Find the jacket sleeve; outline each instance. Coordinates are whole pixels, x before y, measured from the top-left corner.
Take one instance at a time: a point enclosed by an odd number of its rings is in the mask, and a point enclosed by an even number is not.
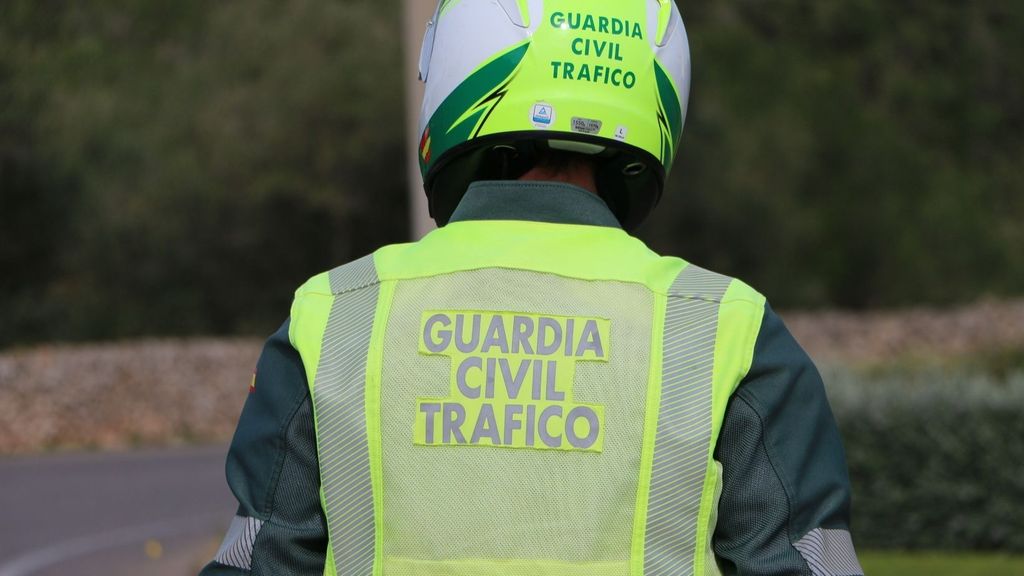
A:
[[[306,376],[300,356],[290,343],[287,321],[267,342],[258,363],[254,386],[244,406],[229,452],[226,465],[228,483],[238,502],[237,513],[214,560],[201,571],[200,576],[255,575],[321,576],[324,571],[328,536],[319,497],[320,485],[312,407]]]
[[[757,575],[856,576],[863,575],[849,534],[850,488],[842,442],[817,369],[774,312],[767,305],[755,347],[751,368],[730,401],[714,456],[723,469],[723,483],[713,547],[722,572],[727,575]]]

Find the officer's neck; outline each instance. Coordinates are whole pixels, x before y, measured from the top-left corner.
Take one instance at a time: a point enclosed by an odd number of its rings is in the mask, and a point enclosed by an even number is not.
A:
[[[546,166],[535,166],[518,179],[522,181],[536,181],[559,182],[571,184],[597,194],[597,189],[593,164],[585,162],[573,162],[556,170]]]

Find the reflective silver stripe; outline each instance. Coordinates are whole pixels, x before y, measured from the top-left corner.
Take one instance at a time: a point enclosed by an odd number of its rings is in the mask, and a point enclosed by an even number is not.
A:
[[[350,292],[375,285],[379,282],[372,254],[332,270],[329,274],[330,285],[333,293],[340,294]]]
[[[645,539],[644,576],[674,576],[693,573],[696,550],[697,526],[710,445],[712,424],[712,383],[720,301],[732,280],[691,265],[682,271],[670,290],[665,319],[661,392],[649,496]]]
[[[248,517],[235,516],[221,545],[214,558],[215,561],[221,564],[245,570],[251,570],[254,543],[263,523],[260,519]]]
[[[840,529],[825,529],[819,528],[811,531],[794,545],[808,564],[814,576],[863,576],[863,570],[860,566],[849,531]]]
[[[317,441],[330,542],[339,576],[368,576],[372,574],[375,554],[375,521],[364,401],[367,360],[379,289],[372,255],[330,272],[330,281],[335,297],[324,334],[320,362],[315,380],[314,401],[318,421]]]

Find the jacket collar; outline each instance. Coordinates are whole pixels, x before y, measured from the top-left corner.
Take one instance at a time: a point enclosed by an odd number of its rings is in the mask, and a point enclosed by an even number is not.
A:
[[[587,225],[620,228],[620,224],[602,199],[586,190],[570,184],[556,182],[492,181],[482,181],[471,184],[452,216],[450,222],[478,220],[518,220],[562,224]]]

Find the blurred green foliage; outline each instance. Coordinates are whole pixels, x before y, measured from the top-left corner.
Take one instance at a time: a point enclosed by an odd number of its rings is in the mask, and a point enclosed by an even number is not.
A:
[[[704,264],[748,279],[781,306],[836,305],[855,308],[963,301],[982,294],[1020,293],[1024,288],[1024,118],[1024,3],[998,2],[843,0],[830,2],[737,0],[684,5],[693,51],[693,94],[681,155],[669,196],[650,231],[658,248],[678,250]]]
[[[1024,557],[989,554],[918,553],[858,551],[859,558],[866,574],[873,576],[990,576],[995,574],[1007,576],[1024,574]]]
[[[6,0],[0,11],[0,345],[52,339],[75,340],[158,334],[266,333],[284,318],[294,286],[320,271],[407,237],[400,20],[398,0],[329,2],[322,0],[160,0],[81,3],[62,0]],[[682,5],[693,47],[694,87],[682,153],[661,209],[641,233],[654,247],[750,281],[780,306],[870,307],[953,302],[1024,292],[1024,66],[1024,3],[1005,2],[842,0],[834,2],[725,0]]]
[[[1024,443],[1019,442],[1024,436],[1024,371],[1011,374],[1004,379],[968,371],[895,371],[882,377],[836,369],[826,373],[830,400],[844,438],[853,489],[853,531],[855,542],[861,549],[980,550],[1024,552]]]
[[[97,3],[15,0],[0,6],[0,173],[3,280],[0,289],[0,343],[163,334],[266,332],[285,319],[293,290],[312,273],[405,236],[405,176],[395,169],[404,149],[396,1],[234,1],[156,0]]]

